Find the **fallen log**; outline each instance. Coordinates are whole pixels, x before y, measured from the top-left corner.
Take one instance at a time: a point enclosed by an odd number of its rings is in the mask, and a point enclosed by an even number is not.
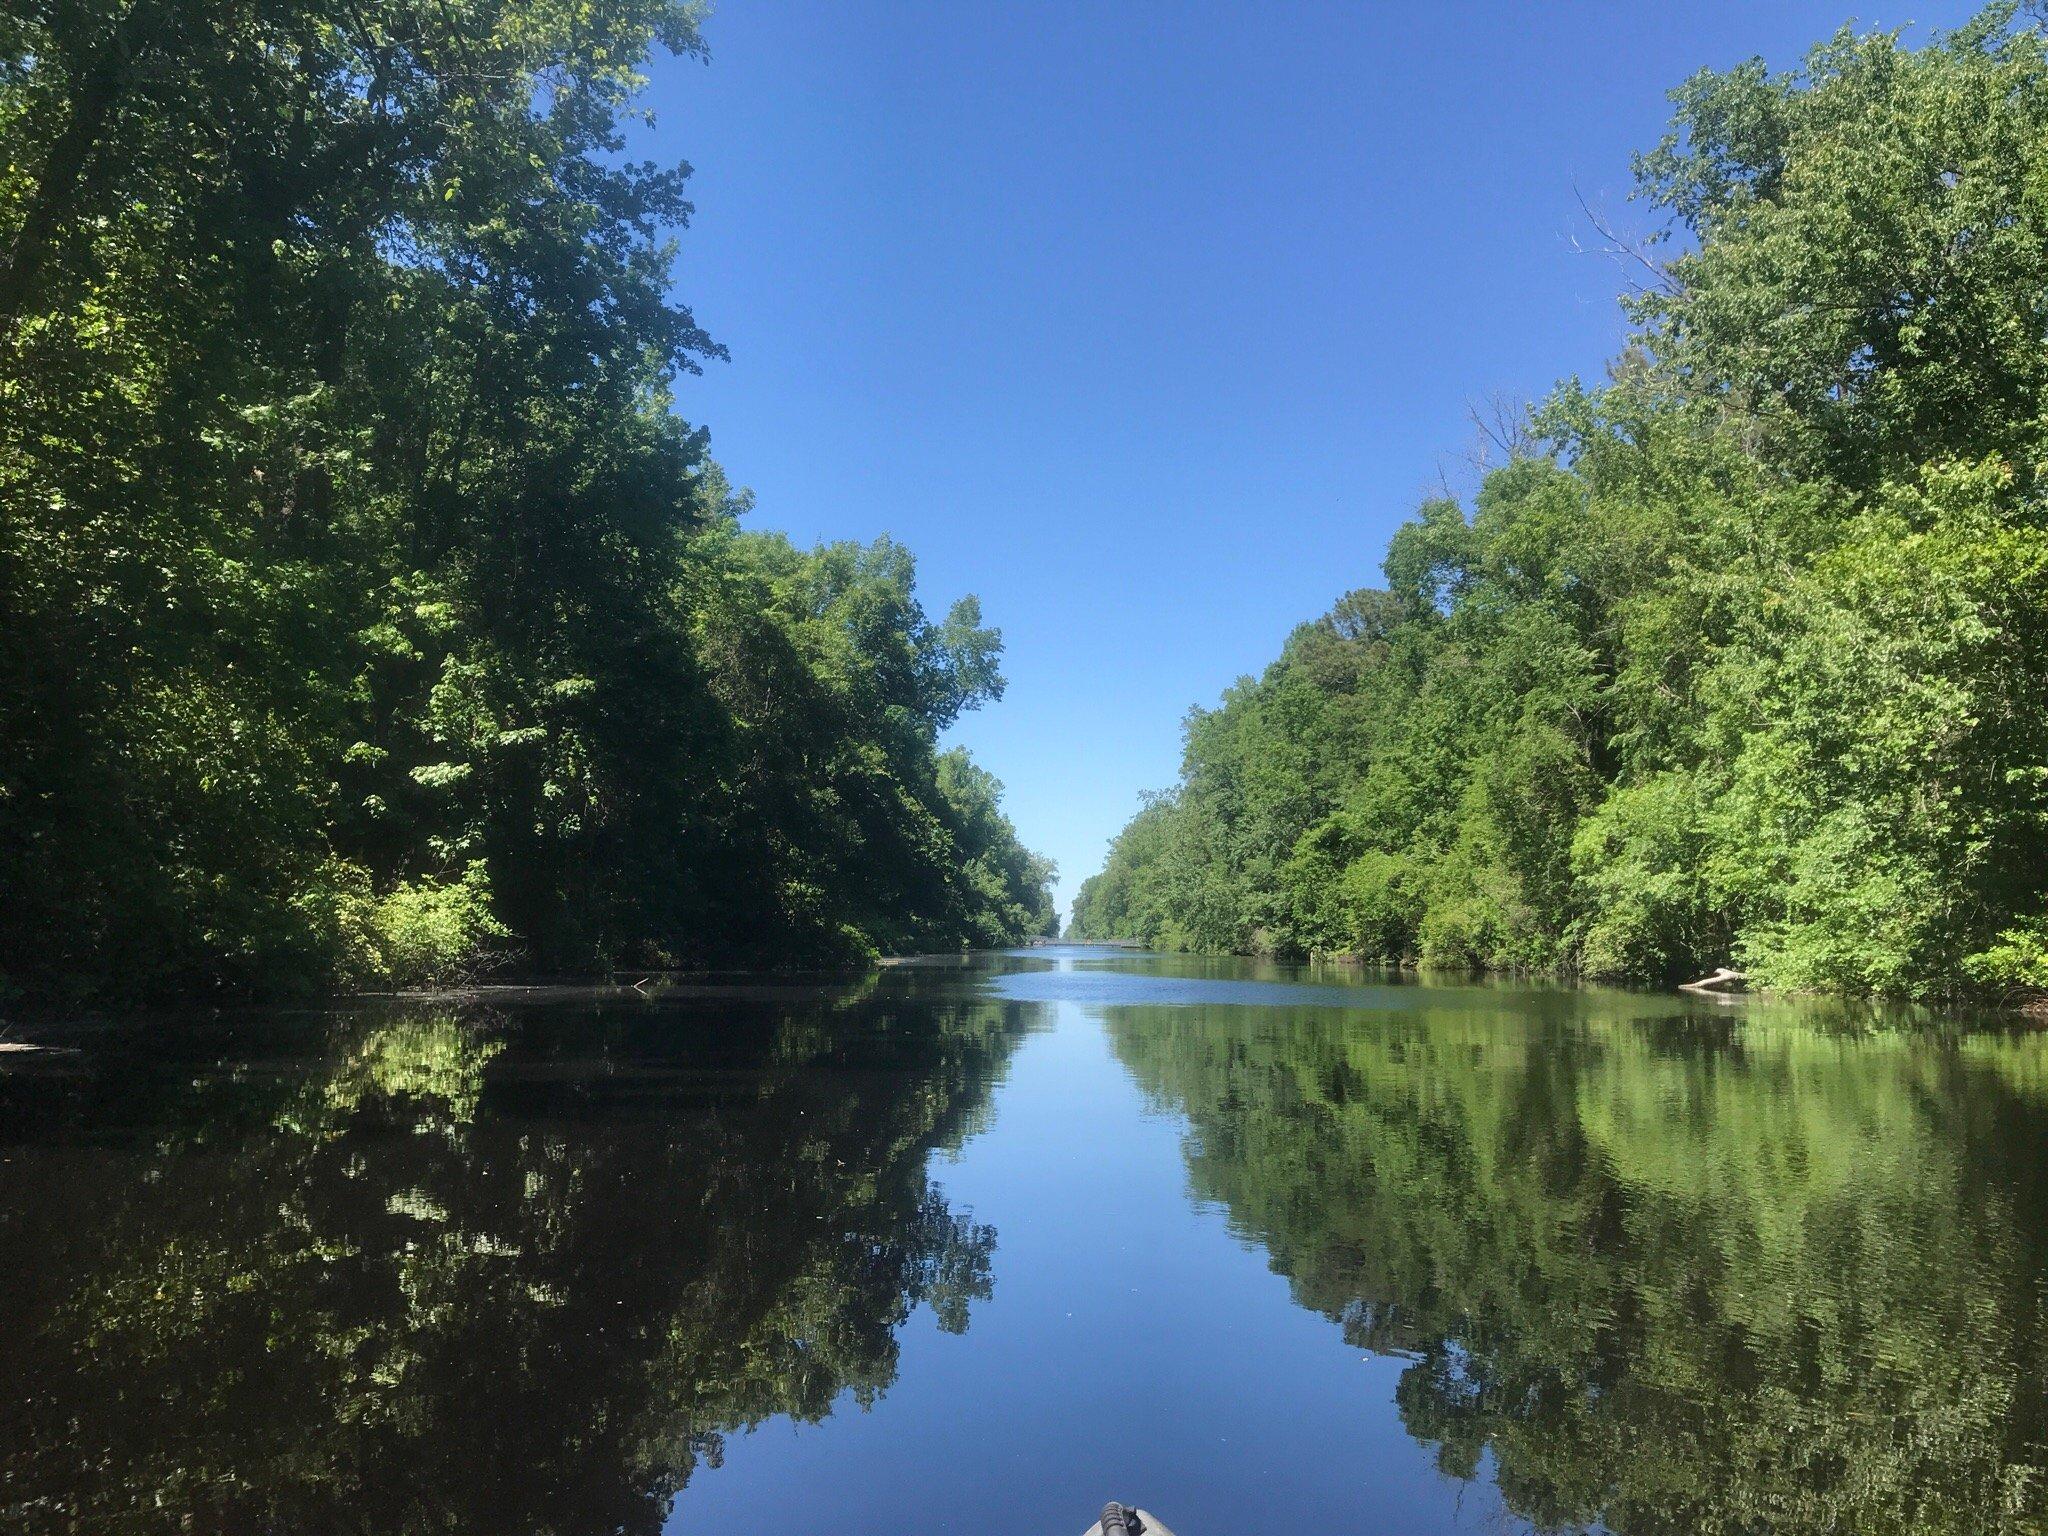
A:
[[[1747,983],[1746,973],[1727,967],[1721,967],[1709,975],[1694,981],[1680,984],[1679,990],[1699,993],[1718,994],[1741,990]]]

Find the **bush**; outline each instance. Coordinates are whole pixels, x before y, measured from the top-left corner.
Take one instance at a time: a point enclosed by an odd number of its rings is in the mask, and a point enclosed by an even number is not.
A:
[[[1984,951],[1966,958],[1962,965],[1967,975],[1981,985],[2007,993],[2048,992],[2048,912],[2002,932],[1996,944]]]
[[[451,883],[403,882],[374,904],[368,916],[369,939],[378,979],[397,987],[459,980],[474,973],[486,957],[493,941],[509,938],[509,932],[492,913],[487,867],[480,861],[469,864],[459,879]]]

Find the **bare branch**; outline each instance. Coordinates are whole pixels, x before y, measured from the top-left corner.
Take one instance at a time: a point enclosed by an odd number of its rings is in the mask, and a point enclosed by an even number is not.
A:
[[[1536,450],[1536,438],[1530,426],[1530,409],[1525,398],[1507,391],[1495,390],[1478,400],[1468,401],[1467,415],[1477,434],[1467,457],[1469,463],[1481,474],[1499,464],[1510,463],[1531,456]]]
[[[1638,291],[1656,291],[1675,296],[1683,291],[1682,285],[1673,278],[1666,266],[1652,255],[1647,243],[1621,234],[1604,217],[1593,210],[1575,180],[1572,192],[1583,214],[1602,242],[1599,246],[1587,247],[1574,233],[1567,236],[1574,250],[1581,254],[1601,255],[1624,264],[1634,263],[1650,275],[1648,283],[1632,275],[1629,280]]]

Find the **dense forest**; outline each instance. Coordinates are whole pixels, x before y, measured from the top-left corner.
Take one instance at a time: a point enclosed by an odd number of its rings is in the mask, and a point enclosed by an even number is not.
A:
[[[1633,339],[1597,388],[1572,379],[1506,429],[1469,504],[1430,500],[1389,542],[1382,586],[1356,590],[1288,638],[1278,661],[1188,718],[1180,782],[1139,811],[1078,897],[1070,932],[1181,947],[1653,978],[1731,963],[1761,985],[1930,995],[2048,988],[2048,42],[2034,13],[2003,4],[1923,48],[1845,30],[1784,75],[1755,62],[1680,85],[1672,132],[1636,162],[1637,195],[1656,221],[1645,240],[1612,243],[1637,280],[1624,299]]]
[[[991,776],[937,742],[960,713],[1001,695],[1000,640],[970,597],[935,617],[918,602],[911,555],[890,541],[804,550],[739,525],[747,506],[673,407],[674,383],[722,352],[670,290],[688,168],[627,155],[648,59],[704,52],[685,0],[228,0],[30,0],[0,10],[0,996],[268,991],[411,981],[461,972],[488,959],[546,972],[728,960],[822,960],[1012,940],[1051,926],[1050,864],[1020,847]]]

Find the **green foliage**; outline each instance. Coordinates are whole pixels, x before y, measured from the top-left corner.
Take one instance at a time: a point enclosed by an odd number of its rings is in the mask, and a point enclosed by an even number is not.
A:
[[[491,941],[510,937],[509,932],[493,917],[485,868],[480,860],[470,865],[459,880],[446,883],[402,882],[376,902],[369,919],[375,947],[375,975],[400,985],[451,980]]]
[[[1355,592],[1292,638],[1276,663],[1189,720],[1181,782],[1133,822],[1076,908],[1077,937],[1648,978],[1732,962],[1770,986],[1926,994],[2039,985],[2029,939],[2048,898],[2048,518],[2039,473],[2048,456],[2048,387],[2039,320],[2048,271],[2048,47],[2041,24],[1999,7],[1916,53],[1888,35],[1840,35],[1782,78],[1753,64],[1686,82],[1673,135],[1638,164],[1642,192],[1690,242],[1628,306],[1639,331],[1602,390],[1566,384],[1529,422],[1535,446],[1486,472],[1470,510],[1434,499],[1389,542],[1385,592]]]
[[[671,235],[688,221],[684,168],[625,160],[622,136],[652,50],[701,53],[693,6],[674,0],[460,0],[191,7],[139,0],[124,6],[29,4],[0,24],[0,782],[0,978],[29,992],[252,990],[445,976],[503,949],[544,970],[740,958],[813,959],[1020,934],[959,873],[986,849],[958,850],[937,781],[936,733],[1000,689],[1000,640],[969,598],[936,623],[916,603],[910,555],[891,544],[803,553],[730,530],[742,506],[670,402],[675,379],[720,352],[669,290]],[[815,705],[809,723],[760,717]],[[735,608],[772,591],[767,615]]]
[[[1985,985],[2007,991],[2048,992],[2048,915],[2034,918],[2002,933],[1991,947],[1965,960],[1965,968],[1972,977]]]

